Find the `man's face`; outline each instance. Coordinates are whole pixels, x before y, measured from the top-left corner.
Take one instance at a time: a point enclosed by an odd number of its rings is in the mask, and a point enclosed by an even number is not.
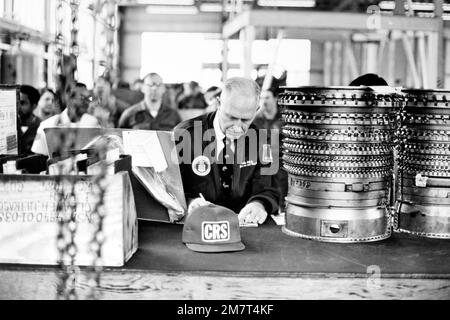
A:
[[[165,87],[162,80],[159,76],[154,75],[147,77],[144,81],[143,88],[142,90],[145,96],[146,100],[148,100],[152,102],[157,102],[162,100],[163,95],[165,91]]]
[[[216,96],[215,92],[206,92],[204,96],[206,102],[208,106],[212,107],[215,109],[217,109],[219,102],[218,98]]]
[[[75,87],[69,97],[68,102],[68,106],[73,113],[74,114],[78,117],[80,117],[87,112],[87,110],[89,106],[90,100],[90,96],[89,91],[85,88]]]
[[[277,111],[277,104],[273,94],[271,91],[266,90],[261,93],[261,98],[260,102],[263,114],[267,117],[271,118],[272,116],[276,115]]]
[[[32,105],[27,94],[21,93],[20,94],[20,106],[19,111],[21,115],[26,117],[30,115],[33,111],[35,109],[36,105]]]
[[[54,97],[52,93],[48,91],[47,91],[43,93],[38,103],[43,112],[47,113],[54,112],[55,112],[55,102]]]
[[[219,123],[222,130],[229,139],[236,140],[247,133],[248,129],[255,117],[257,111],[258,99],[253,95],[247,95],[230,92],[222,94],[222,98],[218,113],[219,117]]]

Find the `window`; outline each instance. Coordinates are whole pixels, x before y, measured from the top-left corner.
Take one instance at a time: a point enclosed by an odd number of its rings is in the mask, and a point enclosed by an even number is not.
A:
[[[158,72],[163,78],[165,83],[180,83],[195,80],[205,89],[213,85],[220,85],[221,75],[220,66],[222,59],[223,41],[218,39],[205,39],[204,34],[194,33],[165,33],[149,32],[142,35],[141,69],[140,76],[144,76],[150,72]],[[279,77],[285,69],[288,73],[287,84],[293,86],[308,85],[311,59],[311,44],[309,40],[293,39],[283,39],[280,45],[274,71],[274,76]],[[257,40],[253,42],[252,51],[252,62],[256,65],[268,65],[272,61],[277,43],[276,39],[269,40]],[[241,40],[228,40],[228,60],[229,66],[228,77],[243,76],[240,67],[243,57],[243,48]],[[256,69],[253,75],[256,79]]]
[[[14,19],[18,22],[28,27],[41,31],[45,31],[45,0],[35,0],[31,1],[27,0],[14,0]]]

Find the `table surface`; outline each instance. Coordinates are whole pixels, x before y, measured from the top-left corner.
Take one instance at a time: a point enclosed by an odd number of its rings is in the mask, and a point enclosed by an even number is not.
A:
[[[182,226],[155,222],[139,221],[139,249],[123,269],[127,270],[186,271],[211,271],[216,272],[291,273],[367,274],[369,268],[379,268],[381,274],[390,275],[428,277],[450,277],[450,240],[421,238],[405,234],[395,233],[388,239],[379,242],[345,244],[320,242],[288,236],[281,231],[281,227],[270,220],[261,226],[241,228],[241,238],[246,247],[244,251],[225,253],[200,253],[189,250],[182,242]]]
[[[418,238],[410,235],[394,233],[391,238],[379,242],[344,244],[319,242],[292,237],[282,233],[281,228],[270,220],[265,224],[256,228],[241,228],[241,238],[247,249],[239,252],[207,254],[194,252],[186,248],[181,239],[183,226],[162,223],[139,221],[139,249],[126,265],[120,268],[105,268],[101,277],[101,286],[97,289],[101,299],[174,299],[217,299],[221,300],[238,299],[450,299],[450,240]],[[0,299],[55,299],[61,273],[57,267],[0,265]],[[90,299],[89,276],[82,271],[76,278],[76,290],[80,299]]]

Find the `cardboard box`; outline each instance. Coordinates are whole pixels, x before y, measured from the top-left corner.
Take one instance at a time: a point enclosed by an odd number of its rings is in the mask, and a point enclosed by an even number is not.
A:
[[[56,210],[57,202],[57,195],[55,191],[55,177],[43,175],[0,175],[0,263],[23,264],[56,265],[58,261],[58,253],[56,241],[58,232],[57,214]],[[102,249],[102,262],[104,266],[123,266],[137,250],[138,246],[137,218],[135,204],[130,179],[128,172],[120,172],[114,175],[107,176],[107,187],[104,200],[104,207],[106,215],[103,221],[103,229],[105,240]],[[77,208],[76,213],[78,225],[75,240],[78,250],[76,265],[91,265],[94,257],[89,248],[89,244],[94,234],[94,227],[91,222],[93,209],[97,200],[91,176],[63,176],[65,190],[69,190],[75,181],[75,193],[77,201]]]

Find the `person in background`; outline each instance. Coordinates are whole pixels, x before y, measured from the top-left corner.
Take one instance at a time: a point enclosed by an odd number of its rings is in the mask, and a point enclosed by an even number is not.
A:
[[[104,77],[99,77],[95,83],[93,92],[94,94],[94,100],[90,104],[88,111],[88,113],[96,117],[102,127],[107,128],[112,128],[117,127],[119,118],[123,112],[128,106],[125,102],[121,101],[112,94],[112,87],[110,82]]]
[[[40,92],[40,97],[37,108],[35,109],[34,114],[43,121],[56,114],[59,113],[57,109],[56,102],[56,96],[54,91],[48,88],[43,88]]]
[[[31,148],[37,132],[41,119],[34,114],[34,112],[37,107],[40,97],[39,91],[35,88],[29,85],[21,85],[20,88],[19,114],[18,116],[19,138],[19,154],[24,155],[31,154]]]
[[[42,121],[37,131],[37,134],[32,146],[31,151],[37,154],[49,155],[49,153],[46,139],[44,129],[49,128],[64,127],[71,128],[75,127],[82,128],[96,128],[100,127],[97,119],[93,116],[88,114],[87,112],[91,98],[90,94],[85,85],[80,82],[69,87],[65,95],[65,101],[67,101],[67,107],[59,114],[53,116],[44,121]]]
[[[131,88],[129,83],[126,82],[122,80],[121,80],[117,83],[117,87],[113,90],[112,89],[112,94],[119,100],[123,102],[128,106],[130,106],[139,103],[144,97],[144,95],[141,90],[141,86],[136,86],[139,88],[136,90]]]
[[[131,90],[130,84],[127,82],[123,80],[119,80],[117,83],[116,88],[118,89],[122,89]]]
[[[372,87],[381,86],[390,86],[385,79],[373,73],[368,73],[358,77],[351,82],[348,86],[368,86]],[[391,206],[394,206],[396,191],[396,186],[395,182],[398,175],[398,162],[395,160],[394,165],[393,176],[391,184],[391,191],[390,198],[392,201]],[[398,148],[393,148],[394,159],[398,159]]]
[[[204,95],[206,103],[207,103],[207,107],[205,111],[207,113],[212,112],[217,110],[219,105],[219,100],[221,92],[221,89],[216,86],[211,86],[213,87],[208,88],[205,93]]]
[[[132,106],[125,110],[119,120],[118,124],[119,128],[123,128],[149,130],[162,130],[169,131],[173,129],[181,120],[177,110],[172,109],[167,103],[167,99],[163,99],[165,91],[165,86],[160,75],[156,73],[151,73],[144,77],[144,84],[143,88],[144,96],[144,100],[137,104]]]
[[[136,91],[142,92],[144,83],[145,82],[141,79],[136,79],[133,83],[131,87],[131,90]]]
[[[384,79],[376,74],[372,73],[368,73],[363,75],[362,75],[353,80],[349,85],[350,86],[388,86],[388,84],[385,79]]]
[[[254,123],[256,126],[262,129],[275,129],[280,130],[281,127],[279,110],[278,112],[277,100],[274,94],[271,90],[264,90],[261,92],[260,105],[261,107],[256,116]]]
[[[204,96],[198,83],[194,81],[191,81],[188,86],[189,88],[189,92],[179,103],[178,108],[181,109],[205,109],[207,106]]]
[[[273,130],[278,131],[280,140],[279,141],[280,149],[272,149],[273,157],[280,157],[281,153],[281,144],[282,146],[280,130],[281,132],[281,118],[277,103],[277,99],[272,90],[264,90],[261,92],[260,105],[260,109],[255,118],[253,124],[260,129]],[[282,212],[285,208],[285,198],[288,192],[288,173],[280,168],[277,173],[273,178],[275,180],[275,184],[278,188],[280,193],[279,207]]]

